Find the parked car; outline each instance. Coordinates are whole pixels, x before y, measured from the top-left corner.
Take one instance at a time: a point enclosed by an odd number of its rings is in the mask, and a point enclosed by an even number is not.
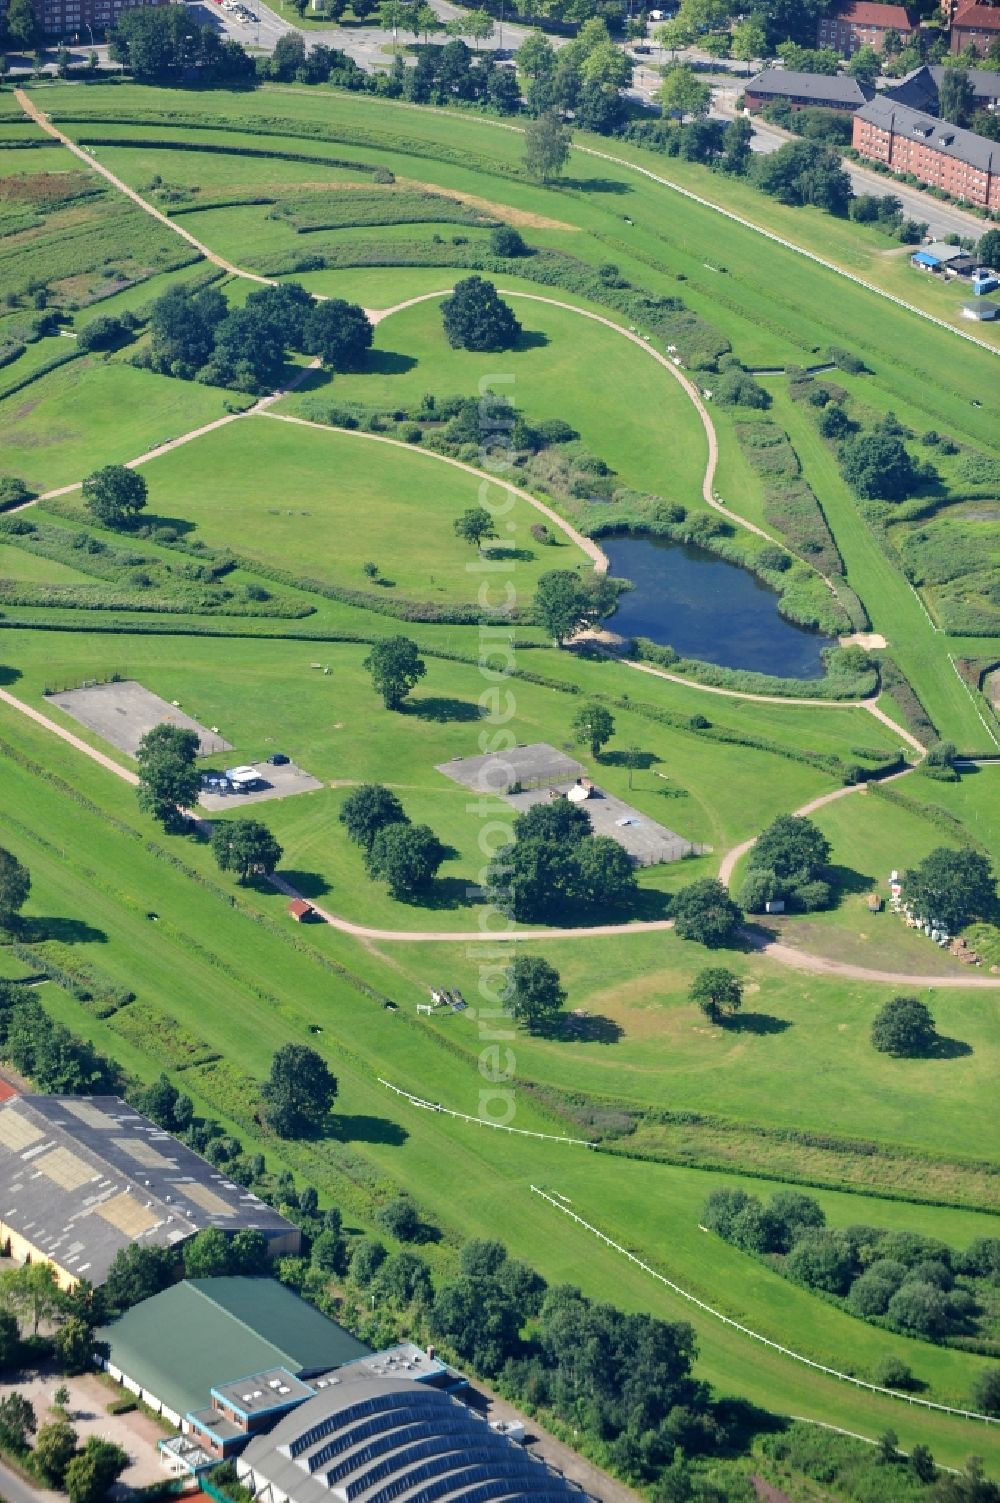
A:
[[[283,766],[290,764],[290,758],[285,754],[277,752],[268,757],[268,764],[275,766]]]

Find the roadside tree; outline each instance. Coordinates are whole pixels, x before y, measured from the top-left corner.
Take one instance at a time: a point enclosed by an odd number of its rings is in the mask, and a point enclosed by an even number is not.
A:
[[[743,920],[743,914],[722,883],[713,878],[702,878],[681,889],[675,896],[671,910],[675,923],[675,930],[679,937],[713,948],[732,944]]]
[[[452,294],[441,303],[444,331],[451,346],[479,352],[494,352],[513,348],[521,331],[521,326],[508,304],[501,299],[493,283],[477,275],[458,280]]]
[[[195,762],[199,746],[199,735],[194,731],[159,723],[144,735],[137,750],[139,784],[137,794],[140,809],[161,822],[166,829],[177,829],[182,822],[180,808],[193,805],[198,797],[200,779]]]
[[[88,510],[99,524],[113,530],[124,530],[132,524],[138,514],[147,504],[148,488],[146,480],[138,472],[123,465],[109,465],[91,474],[83,481],[82,494]]]
[[[446,855],[445,848],[427,825],[397,822],[384,827],[377,832],[367,853],[366,863],[370,875],[387,883],[393,897],[407,901],[428,889]]]
[[[235,872],[241,885],[246,885],[253,876],[269,876],[275,871],[283,855],[282,847],[264,824],[254,819],[239,819],[230,821],[220,821],[214,825],[211,841],[212,851],[220,870]]]

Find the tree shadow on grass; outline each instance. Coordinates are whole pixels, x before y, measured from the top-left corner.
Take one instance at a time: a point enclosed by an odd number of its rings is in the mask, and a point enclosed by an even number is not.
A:
[[[367,374],[392,375],[403,374],[413,369],[418,363],[415,358],[396,351],[380,350],[370,350],[363,366],[363,372]]]
[[[437,722],[470,722],[481,718],[482,713],[478,704],[448,696],[431,696],[418,699],[408,700],[402,708],[403,713],[422,719]]]
[[[342,1143],[359,1142],[389,1146],[401,1146],[407,1141],[409,1134],[405,1128],[392,1120],[364,1114],[347,1114],[336,1112],[331,1116],[329,1137]]]
[[[951,1060],[971,1056],[975,1050],[967,1042],[943,1035],[937,1035],[923,1057],[932,1060]]]
[[[331,891],[329,883],[317,873],[293,869],[289,870],[282,869],[281,876],[304,897],[308,899],[316,899],[323,896]],[[262,890],[267,890],[266,885],[262,884]]]
[[[878,886],[878,878],[860,872],[844,865],[832,864],[825,867],[825,878],[831,886],[835,906],[843,897],[868,893]]]
[[[572,1013],[555,1020],[550,1030],[537,1030],[541,1036],[566,1042],[591,1043],[609,1045],[618,1043],[624,1035],[624,1029],[614,1020],[602,1015],[580,1015]]]
[[[185,536],[195,531],[195,524],[189,520],[181,518],[148,513],[143,515],[141,527],[139,535],[155,542],[154,531],[161,529],[171,529],[179,536]]]
[[[585,193],[604,193],[618,196],[631,194],[634,190],[630,184],[611,179],[598,177],[585,179],[563,178],[559,186]]]
[[[79,920],[62,917],[32,917],[21,917],[17,929],[17,937],[24,943],[40,943],[44,941],[58,941],[66,944],[107,943],[108,937],[105,932]]]
[[[638,751],[631,753],[626,750],[618,749],[602,752],[598,760],[603,766],[625,768],[631,767],[636,770],[648,770],[660,762],[659,756],[650,752]]]
[[[548,335],[540,330],[528,330],[522,329],[513,346],[514,351],[523,352],[547,346],[550,342]]]
[[[0,686],[8,686],[17,682],[22,676],[21,672],[17,668],[6,665],[0,665]]]
[[[479,900],[478,895],[479,891],[469,879],[456,877],[437,877],[431,886],[417,895],[414,901],[428,909],[438,911],[466,908]]]
[[[783,1033],[793,1025],[788,1020],[757,1012],[749,1011],[726,1017],[720,1021],[727,1032],[750,1033],[763,1036]]]
[[[502,544],[482,549],[484,557],[493,560],[533,561],[536,556],[534,550],[512,546],[507,546]]]

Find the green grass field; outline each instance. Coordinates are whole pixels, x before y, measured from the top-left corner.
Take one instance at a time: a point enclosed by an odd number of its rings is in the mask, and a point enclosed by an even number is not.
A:
[[[724,1393],[874,1437],[891,1425],[905,1448],[921,1440],[948,1466],[974,1451],[1000,1466],[996,1434],[976,1424],[869,1395],[760,1345],[669,1291],[532,1193],[532,1184],[567,1197],[580,1215],[719,1311],[823,1364],[868,1378],[887,1354],[906,1360],[936,1402],[965,1405],[987,1358],[866,1326],[698,1228],[704,1196],[725,1182],[768,1194],[784,1176],[814,1187],[831,1223],[913,1228],[960,1246],[995,1233],[997,991],[960,985],[961,968],[889,914],[868,915],[863,895],[941,843],[1000,849],[995,766],[943,785],[916,773],[893,786],[924,811],[855,791],[815,815],[832,844],[839,903],[831,912],[774,921],[782,940],[820,962],[815,974],[746,948],[712,953],[664,931],[530,941],[560,971],[575,1021],[545,1037],[512,1030],[514,1126],[574,1138],[594,1124],[635,1123],[602,1152],[502,1133],[407,1105],[379,1077],[475,1118],[491,1115],[479,1061],[506,949],[484,940],[470,893],[511,810],[497,799],[478,807],[435,767],[501,733],[569,750],[601,785],[707,851],[690,861],[643,870],[629,919],[661,917],[670,895],[778,816],[839,787],[828,759],[872,765],[896,753],[898,737],[861,706],[755,701],[635,672],[627,663],[556,650],[535,626],[511,628],[517,675],[498,687],[477,661],[490,639],[478,626],[403,621],[358,601],[309,592],[305,581],[446,607],[473,601],[485,562],[527,607],[544,569],[590,567],[574,543],[543,548],[529,533],[540,514],[517,500],[501,545],[516,555],[482,561],[453,535],[454,516],[480,500],[479,481],[419,450],[253,415],[146,464],[151,515],[198,543],[239,556],[234,587],[278,569],[300,586],[273,585],[309,615],[202,617],[58,606],[6,607],[0,618],[0,663],[10,692],[126,767],[131,762],[45,699],[43,691],[121,672],[223,732],[241,763],[284,751],[325,786],[254,809],[284,846],[281,874],[338,916],[404,936],[376,941],[289,920],[286,896],[221,877],[204,841],[166,836],[138,812],[131,787],[13,709],[0,705],[2,841],[31,868],[28,937],[53,937],[138,1000],[102,1019],[51,983],[38,991],[42,1005],[142,1079],[167,1069],[204,1111],[341,1208],[348,1226],[370,1230],[379,1201],[404,1187],[443,1236],[426,1250],[437,1270],[453,1269],[463,1238],[497,1235],[546,1275],[618,1304],[695,1324],[699,1374]],[[948,293],[916,275],[878,232],[764,200],[743,183],[594,137],[574,149],[563,182],[544,188],[523,177],[519,134],[490,122],[298,87],[235,94],[50,84],[33,93],[63,130],[237,265],[283,263],[318,248],[338,264],[297,276],[310,289],[382,309],[454,285],[459,237],[478,247],[495,219],[517,224],[531,247],[561,254],[577,288],[609,262],[638,289],[682,302],[723,334],[747,367],[820,363],[832,343],[857,351],[870,373],[843,379],[855,403],[986,452],[994,437],[989,405],[973,406],[994,379],[993,355],[635,170],[643,167],[946,319]],[[526,332],[514,351],[480,356],[447,347],[436,298],[381,319],[365,370],[311,378],[278,409],[294,417],[345,403],[391,411],[492,385],[532,420],[561,416],[626,485],[700,509],[707,443],[696,412],[671,374],[611,329],[525,295],[546,296],[628,326],[629,317],[563,286],[498,275]],[[188,432],[250,399],[134,368],[123,355],[78,358],[0,401],[1,469],[43,492]],[[941,633],[861,515],[810,412],[770,375],[771,419],[789,435],[864,606],[941,731],[967,752],[991,752],[990,725],[949,656],[989,657],[996,643]],[[337,816],[350,786],[383,781],[451,848],[433,889],[404,904],[370,881]],[[253,1118],[274,1049],[294,1039],[318,1047],[340,1079],[335,1132],[318,1143],[279,1142]],[[872,1016],[916,974],[945,1044],[934,1058],[896,1061],[871,1048]],[[428,670],[402,714],[385,711],[363,666],[369,641],[402,630],[420,645]],[[170,284],[211,274],[203,261],[178,270],[156,249],[170,231],[143,220],[146,279],[72,311],[75,328],[104,312],[139,311]],[[712,409],[721,452],[714,486],[741,518],[763,525],[763,493],[733,431],[745,413]],[[711,963],[731,965],[748,984],[741,1018],[712,1027],[687,997],[694,974]],[[4,543],[0,575],[13,586],[80,586],[92,576]],[[575,743],[571,719],[588,695],[610,703],[616,732],[601,761]],[[44,256],[55,278],[103,276],[97,257],[48,225]],[[462,988],[468,1012],[417,1018],[415,1004],[440,985]],[[176,1033],[226,1042],[221,1062],[189,1064],[177,1053]],[[56,169],[58,150],[5,153],[1,173]],[[94,530],[72,495],[38,518]],[[0,382],[36,372],[50,338],[0,373]],[[837,973],[843,961],[900,977],[875,983]],[[3,137],[33,133],[0,98]],[[0,946],[0,976],[28,970]],[[235,305],[252,284],[217,278]],[[175,563],[183,555],[143,538],[140,545]],[[961,822],[942,831],[935,809]]]

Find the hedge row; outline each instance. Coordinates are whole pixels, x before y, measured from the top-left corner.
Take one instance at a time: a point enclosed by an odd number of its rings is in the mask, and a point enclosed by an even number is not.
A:
[[[894,699],[902,714],[908,729],[920,739],[926,742],[935,742],[941,740],[939,732],[909,681],[891,656],[883,651],[877,655],[882,687]]]
[[[18,958],[34,967],[48,979],[53,980],[78,1001],[90,1007],[98,1017],[106,1017],[135,999],[135,993],[114,983],[110,978],[98,976],[93,966],[70,959],[60,965],[53,957],[55,942],[47,941],[32,946],[15,940],[10,945],[11,952]]]
[[[64,351],[4,386],[0,388],[0,402],[16,394],[37,380],[73,360],[82,357],[85,352],[77,349],[72,342],[67,342],[68,346]]]
[[[826,575],[843,576],[843,562],[818,499],[802,477],[799,458],[787,436],[778,426],[769,421],[758,423],[736,423],[735,430],[744,458],[761,478],[765,520],[783,534],[792,548],[807,555]]]

